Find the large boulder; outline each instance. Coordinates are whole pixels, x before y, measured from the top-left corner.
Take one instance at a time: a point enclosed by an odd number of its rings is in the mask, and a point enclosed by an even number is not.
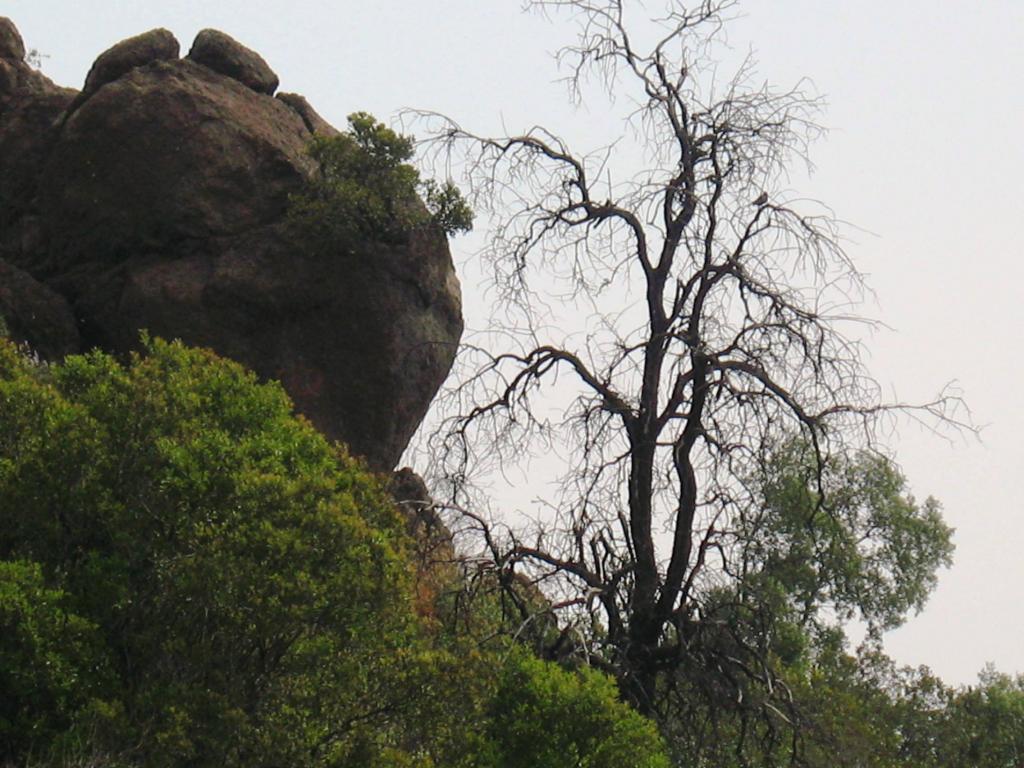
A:
[[[47,220],[54,223],[49,251],[57,270],[86,261],[118,262],[158,254],[175,259],[195,251],[220,252],[226,244],[220,239],[241,235],[284,218],[289,195],[300,189],[311,168],[304,149],[311,137],[301,117],[280,100],[258,95],[238,82],[187,59],[157,60],[133,69],[88,97],[67,119],[48,157],[40,183],[40,205]]]
[[[100,55],[95,61],[87,75],[82,91],[83,97],[92,94],[103,85],[116,80],[134,69],[145,65],[153,61],[175,59],[179,56],[180,46],[173,34],[165,29],[159,28],[125,40],[118,43]]]
[[[271,95],[276,91],[279,82],[277,76],[261,56],[224,33],[213,29],[204,29],[197,36],[189,53],[188,58],[213,70],[236,80],[259,93]]]
[[[22,62],[0,61],[15,68],[12,87],[0,88],[0,256],[70,302],[84,346],[123,352],[139,347],[140,331],[209,347],[283,383],[300,411],[330,437],[345,441],[377,470],[393,468],[451,365],[462,327],[459,289],[444,235],[432,230],[411,232],[403,245],[370,241],[307,249],[303,231],[286,216],[289,196],[301,191],[314,170],[305,149],[314,134],[334,131],[301,97],[272,98],[277,79],[261,59],[220,33],[203,32],[187,58],[176,58],[177,42],[161,29],[115,46],[100,58],[90,74],[97,86],[79,93],[58,88]],[[0,40],[11,38],[0,24]],[[31,162],[16,154],[28,150]]]

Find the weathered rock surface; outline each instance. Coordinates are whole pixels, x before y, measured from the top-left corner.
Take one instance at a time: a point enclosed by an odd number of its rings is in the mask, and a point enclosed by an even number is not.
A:
[[[285,103],[298,113],[311,133],[322,136],[337,136],[340,132],[332,126],[317,113],[303,96],[293,93],[278,93],[276,97]]]
[[[82,91],[83,97],[92,94],[103,85],[119,78],[136,68],[157,60],[178,59],[180,49],[178,41],[169,30],[159,28],[127,39],[118,43],[100,55],[95,61],[87,75]]]
[[[452,535],[443,521],[423,479],[409,467],[403,467],[392,474],[388,489],[404,513],[409,525],[409,532],[414,540],[433,549],[446,548],[446,553],[450,558],[453,554]]]
[[[40,169],[54,134],[56,123],[74,97],[75,91],[57,86],[24,61],[25,47],[17,30],[9,19],[0,16],[0,259],[7,253],[33,248],[33,240],[38,233],[38,227],[31,211]]]
[[[461,580],[460,561],[456,554],[451,532],[444,524],[423,480],[409,468],[403,468],[393,473],[389,485],[389,491],[396,501],[405,518],[411,544],[410,554],[414,568],[414,605],[429,615],[433,615],[436,609],[438,596]]]
[[[260,55],[239,43],[225,33],[211,29],[204,29],[197,36],[189,53],[188,58],[216,72],[237,80],[258,93],[272,95],[279,85],[278,77]]]
[[[57,87],[20,60],[0,59],[0,219],[0,257],[70,303],[83,344],[123,352],[138,346],[140,330],[211,348],[254,369],[262,377],[280,379],[302,413],[330,437],[343,440],[379,470],[393,467],[450,367],[462,327],[459,289],[444,236],[431,230],[413,233],[405,246],[368,242],[328,249],[304,247],[303,233],[285,218],[289,195],[301,190],[313,170],[305,149],[313,134],[334,131],[300,98],[272,98],[277,76],[237,53],[248,51],[225,35],[203,33],[187,59],[172,57],[168,33],[158,30],[115,46],[107,52],[102,87],[80,94]],[[7,27],[0,23],[1,50],[17,50]]]
[[[23,60],[26,55],[26,50],[20,34],[11,20],[5,17],[0,17],[0,58],[13,59],[17,61]]]
[[[310,168],[304,149],[311,136],[299,115],[276,99],[260,96],[236,81],[186,59],[154,62],[132,70],[91,95],[69,116],[49,154],[40,183],[40,207],[46,220],[59,223],[52,231],[49,254],[58,270],[85,261],[119,262],[159,253],[174,259],[198,250],[219,252],[224,245],[218,238],[237,236],[283,218],[289,194],[299,190]]]
[[[0,260],[0,318],[6,331],[15,342],[27,344],[44,359],[53,359],[79,351],[80,343],[75,321],[68,303],[59,295],[37,281],[28,274]]]

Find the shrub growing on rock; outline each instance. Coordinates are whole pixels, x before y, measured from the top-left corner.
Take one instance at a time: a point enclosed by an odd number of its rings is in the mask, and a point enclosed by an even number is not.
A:
[[[413,138],[396,133],[363,111],[348,116],[349,130],[333,136],[317,136],[307,148],[317,168],[305,191],[291,198],[290,217],[320,241],[334,243],[366,238],[399,243],[418,227],[433,226],[450,235],[472,229],[473,213],[457,188],[450,180],[442,184],[432,180],[421,180],[419,172],[408,162],[414,154]]]

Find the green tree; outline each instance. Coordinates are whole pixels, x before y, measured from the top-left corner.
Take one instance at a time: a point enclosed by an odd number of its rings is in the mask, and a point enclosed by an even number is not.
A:
[[[877,766],[883,768],[1017,768],[1024,757],[1024,678],[1002,674],[988,666],[980,675],[978,685],[954,688],[945,684],[926,668],[899,667],[872,641],[860,649],[855,657],[840,653],[820,655],[816,661],[814,673],[797,695],[809,697],[806,709],[819,713],[812,739],[807,739],[801,758],[809,765]]]
[[[690,648],[691,663],[666,673],[662,685],[666,721],[671,721],[672,741],[685,755],[728,755],[766,762],[801,757],[811,765],[824,764],[840,743],[851,765],[876,764],[898,744],[888,689],[860,672],[868,657],[861,662],[846,655],[843,623],[854,616],[866,624],[872,641],[884,630],[901,624],[909,611],[920,609],[934,585],[936,570],[952,561],[951,529],[944,523],[933,499],[919,504],[906,493],[904,479],[888,460],[868,452],[816,461],[813,450],[799,441],[784,441],[746,482],[754,501],[735,517],[734,570],[706,595],[700,607],[701,628]],[[727,660],[738,668],[724,683],[715,671]],[[870,658],[883,658],[876,649]]]
[[[253,375],[208,353],[154,340],[125,367],[102,353],[67,358],[60,366],[38,367],[7,345],[0,347],[0,467],[0,558],[34,563],[65,610],[95,628],[110,659],[123,716],[117,724],[119,742],[143,744],[141,758],[150,765],[277,764],[335,764],[360,737],[361,724],[399,704],[390,683],[411,661],[403,650],[414,629],[408,594],[408,567],[402,555],[403,523],[374,478],[291,413],[291,405],[278,384],[257,384]]]
[[[958,690],[952,697],[946,709],[942,727],[935,740],[940,759],[935,765],[978,768],[1019,768],[1024,762],[1024,676],[1010,676],[988,667],[979,675],[979,684]]]
[[[952,530],[943,522],[939,503],[930,497],[920,504],[907,493],[905,479],[888,458],[867,451],[818,459],[810,445],[789,441],[771,453],[753,481],[756,501],[739,516],[739,538],[744,544],[740,563],[744,590],[776,590],[785,598],[787,615],[804,627],[821,624],[826,611],[831,622],[858,617],[875,632],[900,626],[909,611],[920,611],[936,583],[937,569],[952,564]]]

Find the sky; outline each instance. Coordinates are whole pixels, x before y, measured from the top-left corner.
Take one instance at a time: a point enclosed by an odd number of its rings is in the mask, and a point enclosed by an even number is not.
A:
[[[956,558],[923,612],[886,637],[886,648],[901,664],[926,664],[950,683],[971,683],[986,662],[1006,672],[1024,672],[1024,441],[1024,342],[1024,275],[1017,235],[1024,218],[1024,144],[1024,90],[1018,84],[1024,65],[1024,0],[860,0],[748,0],[728,36],[737,56],[753,49],[761,76],[783,86],[807,77],[829,104],[822,121],[830,132],[813,147],[814,174],[795,173],[791,185],[828,205],[857,230],[847,250],[867,276],[875,297],[861,310],[888,326],[868,338],[868,365],[888,393],[903,401],[926,400],[949,381],[961,387],[982,434],[945,439],[907,423],[888,439],[916,495],[941,499],[947,521],[956,528]],[[80,87],[95,56],[121,39],[160,26],[172,30],[186,52],[196,32],[205,27],[219,28],[262,54],[281,79],[281,90],[301,93],[332,123],[343,126],[346,114],[363,109],[385,120],[403,108],[437,109],[480,134],[522,129],[538,123],[585,141],[597,135],[602,112],[571,107],[550,54],[569,40],[570,28],[521,11],[519,0],[217,0],[0,0],[0,14],[14,19],[28,46],[43,53],[42,71],[61,85]],[[478,288],[464,278],[463,289],[470,323],[484,311]],[[468,237],[451,243],[456,262],[464,264],[479,241]]]

